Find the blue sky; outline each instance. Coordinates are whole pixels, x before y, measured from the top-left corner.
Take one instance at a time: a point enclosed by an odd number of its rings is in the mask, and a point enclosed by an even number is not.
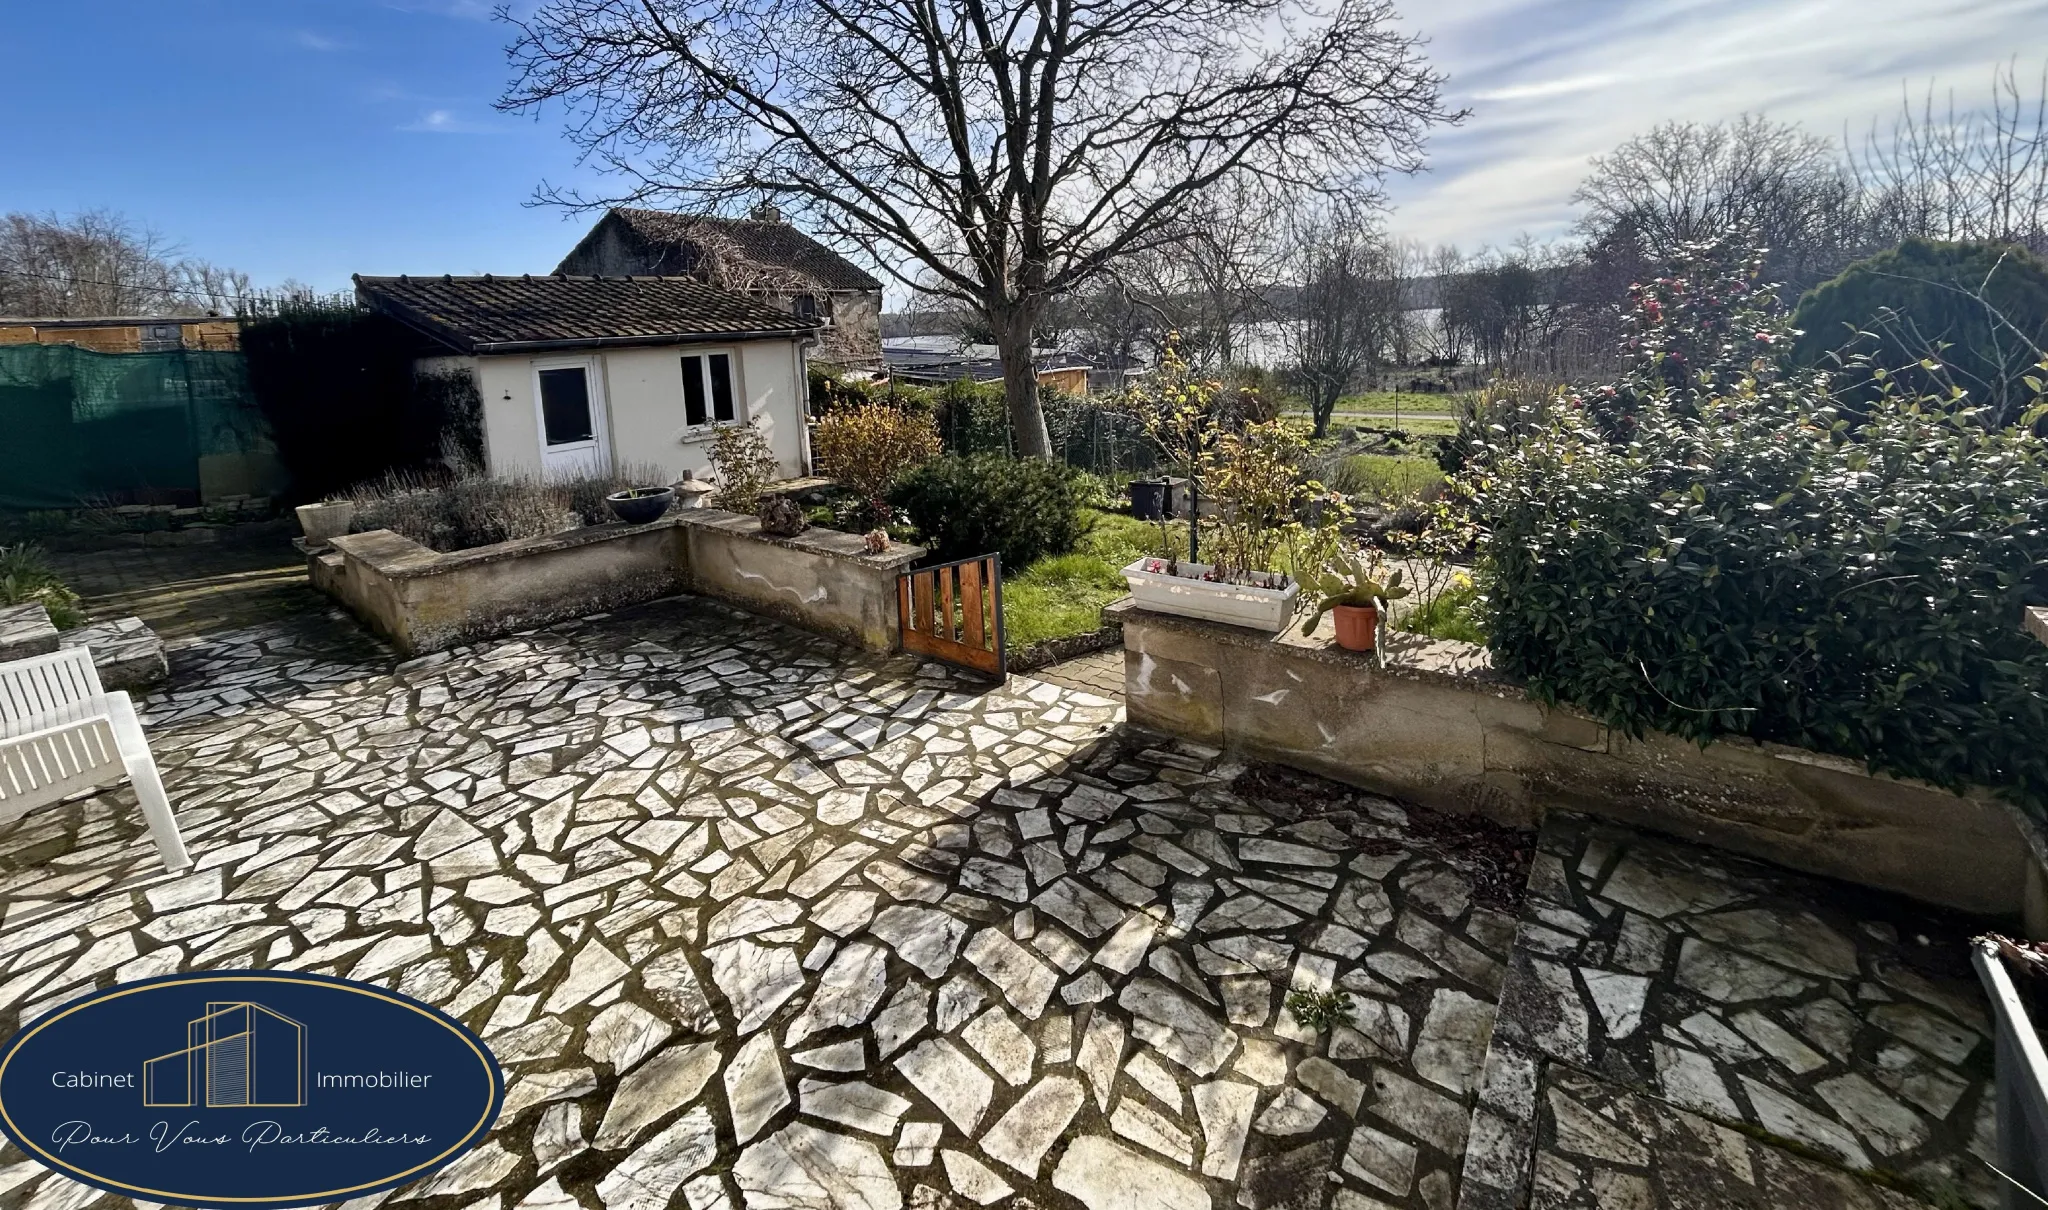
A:
[[[179,0],[101,0],[91,4],[11,5],[6,21],[10,134],[0,155],[0,212],[111,208],[176,240],[187,253],[246,270],[262,285],[292,277],[322,288],[343,288],[350,273],[547,271],[576,240],[587,221],[526,205],[538,181],[577,179],[573,154],[554,123],[493,113],[491,103],[507,82],[507,27],[489,19],[489,5],[468,0]]]
[[[0,157],[0,211],[110,208],[155,228],[191,254],[244,269],[265,285],[289,278],[340,289],[351,272],[546,272],[589,221],[526,205],[539,181],[586,182],[556,120],[498,115],[490,107],[508,79],[502,50],[509,35],[482,0],[102,0],[93,4],[13,5],[6,20],[10,133]],[[1392,226],[1399,234],[1466,247],[1561,234],[1570,224],[1569,195],[1590,157],[1663,118],[1719,119],[1758,110],[1835,135],[1897,105],[1901,83],[1937,77],[1970,100],[1982,94],[1992,66],[2017,54],[2029,76],[2048,58],[2048,0],[1406,0],[1404,24],[1432,38],[1431,57],[1451,75],[1451,101],[1475,109],[1469,124],[1434,139],[1431,174],[1395,184]]]

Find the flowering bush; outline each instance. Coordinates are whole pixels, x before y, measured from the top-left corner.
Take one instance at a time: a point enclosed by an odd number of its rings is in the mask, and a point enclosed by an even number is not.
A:
[[[1636,368],[1610,388],[1564,395],[1536,432],[1479,449],[1466,473],[1487,527],[1489,641],[1499,667],[1525,678],[1539,697],[1572,701],[1634,735],[1652,727],[1701,740],[1741,734],[1855,757],[1878,769],[1950,785],[1993,784],[2038,812],[2048,807],[2048,649],[2020,631],[2024,606],[2048,603],[2048,444],[2026,431],[1998,431],[1894,386],[1854,425],[1834,407],[1828,374],[1789,367],[1781,356],[1789,330],[1751,274],[1659,284],[1640,292]]]
[[[905,473],[940,454],[938,433],[929,416],[872,402],[838,408],[817,422],[811,441],[818,468],[858,494],[864,503],[868,526],[888,525],[891,511],[886,498],[891,486]]]

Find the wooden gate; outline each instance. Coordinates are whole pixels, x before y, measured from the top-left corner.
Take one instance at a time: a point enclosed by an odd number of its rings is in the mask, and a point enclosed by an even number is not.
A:
[[[1001,681],[1006,679],[1000,555],[989,555],[905,572],[898,577],[901,644],[907,650],[986,674]]]

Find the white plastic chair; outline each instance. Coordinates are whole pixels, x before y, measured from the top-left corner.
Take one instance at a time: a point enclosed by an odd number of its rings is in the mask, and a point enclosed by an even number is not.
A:
[[[93,788],[109,785],[125,776],[131,780],[165,867],[178,874],[192,866],[141,726],[127,693],[104,691],[88,650],[80,647],[0,665],[0,822]]]

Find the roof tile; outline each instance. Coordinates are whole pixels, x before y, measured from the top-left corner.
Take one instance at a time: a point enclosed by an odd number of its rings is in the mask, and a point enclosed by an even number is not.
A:
[[[817,325],[764,302],[712,287],[692,278],[529,276],[358,277],[354,279],[363,302],[472,353],[496,345],[609,343],[622,339],[656,343],[760,332],[805,336]]]

